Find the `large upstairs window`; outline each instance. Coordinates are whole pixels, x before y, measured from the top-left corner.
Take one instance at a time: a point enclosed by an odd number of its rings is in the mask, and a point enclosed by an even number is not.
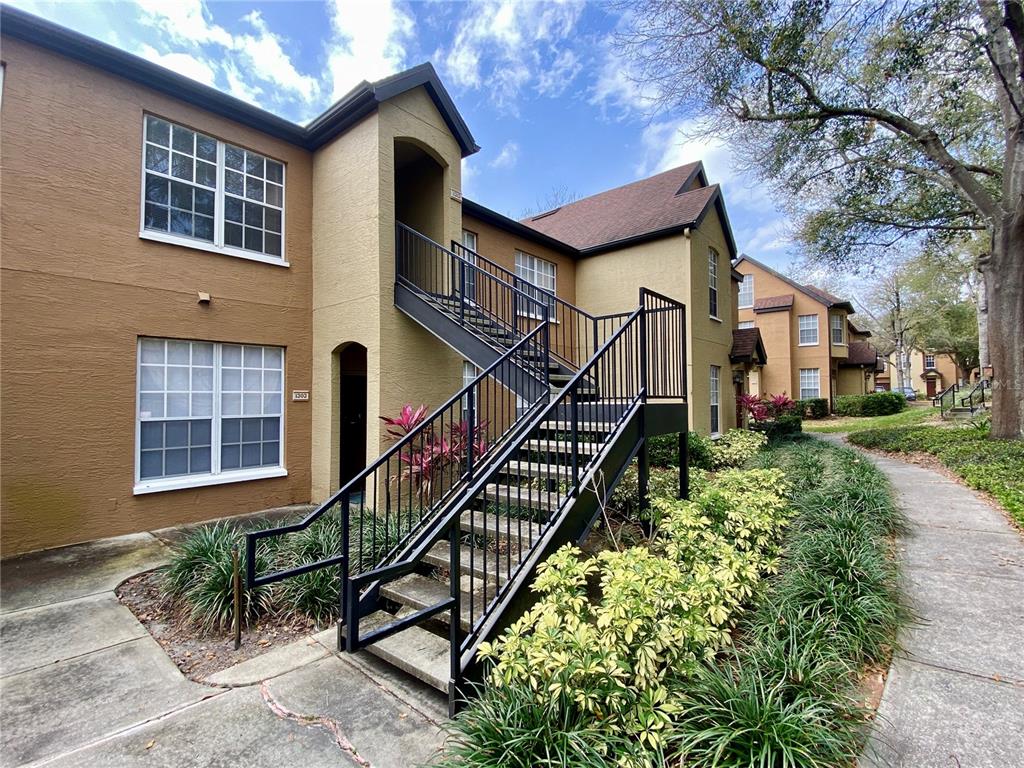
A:
[[[717,252],[714,248],[709,248],[708,260],[709,274],[709,316],[718,320],[718,262],[719,256]]]
[[[549,309],[549,317],[554,317],[556,285],[556,267],[554,263],[518,250],[515,253],[515,273],[517,277],[533,286],[523,291],[540,302],[548,304]],[[540,309],[531,302],[524,302],[530,305],[521,309],[521,314],[540,319]]]
[[[142,236],[271,263],[284,264],[284,205],[285,167],[282,163],[166,120],[147,114],[144,125],[144,158],[142,220]]]
[[[805,346],[817,345],[819,341],[818,330],[818,315],[802,315],[798,316],[798,345]]]
[[[744,276],[739,286],[738,301],[738,308],[752,308],[754,300],[754,275],[749,274]]]

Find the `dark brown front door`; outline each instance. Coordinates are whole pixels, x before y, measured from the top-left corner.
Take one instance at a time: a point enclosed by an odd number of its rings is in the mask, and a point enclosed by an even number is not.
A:
[[[734,384],[735,394],[735,400],[736,426],[739,428],[743,428],[744,424],[744,414],[740,399],[744,392],[744,387],[742,382],[737,382]]]
[[[929,398],[935,397],[936,393],[936,379],[933,377],[928,377],[926,380],[926,393]]]
[[[366,407],[367,379],[365,374],[342,374],[340,378],[340,455],[339,473],[340,487],[344,485],[361,471],[366,465]]]

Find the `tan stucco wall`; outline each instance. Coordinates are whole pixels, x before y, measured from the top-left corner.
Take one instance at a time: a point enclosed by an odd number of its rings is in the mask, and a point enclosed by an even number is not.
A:
[[[755,313],[751,308],[739,309],[738,317],[740,321],[753,320],[760,331],[765,346],[767,361],[761,378],[762,392],[770,394],[786,393],[795,399],[799,397],[799,369],[804,368],[819,368],[820,396],[826,398],[832,397],[832,379],[836,368],[835,357],[847,356],[847,346],[831,345],[827,307],[791,285],[748,261],[742,261],[736,268],[741,274],[754,274],[754,299],[791,294],[795,297],[791,310]],[[818,344],[799,346],[798,316],[812,314],[818,315]]]
[[[0,229],[2,256],[2,426],[2,554],[20,552],[309,500],[310,404],[290,402],[289,391],[310,388],[311,160],[307,152],[126,81],[11,39],[3,38],[5,71],[0,142],[3,164]],[[286,346],[285,457],[288,477],[134,496],[136,372],[136,344],[139,335]],[[143,111],[149,111],[287,163],[285,268],[139,238]],[[197,304],[197,290],[212,294],[208,307]]]
[[[687,335],[690,429],[707,434],[710,430],[710,365],[721,367],[720,421],[723,430],[736,426],[730,354],[734,326],[736,293],[730,279],[729,253],[717,214],[713,211],[708,214],[700,227],[689,234],[665,238],[582,259],[578,262],[576,294],[581,307],[595,315],[632,310],[638,305],[640,287],[646,287],[687,304]],[[714,246],[719,254],[719,322],[711,319],[708,312],[708,246]]]
[[[874,391],[874,383],[873,374],[869,374],[866,378],[861,368],[840,367],[838,371],[838,380],[837,395],[856,395],[869,393]]]
[[[316,153],[314,163],[313,257],[315,266],[313,289],[314,389],[314,434],[312,452],[312,498],[320,501],[338,488],[340,440],[338,382],[333,373],[332,356],[339,345],[354,340],[367,348],[367,415],[366,456],[369,463],[386,448],[379,416],[396,414],[405,403],[426,404],[431,411],[461,388],[462,357],[394,308],[395,236],[394,140],[407,139],[437,158],[443,168],[442,205],[424,204],[422,211],[443,211],[442,220],[428,222],[445,243],[461,234],[461,205],[450,198],[450,189],[460,189],[461,149],[422,87],[382,104],[378,111]],[[426,187],[415,194],[426,194]]]

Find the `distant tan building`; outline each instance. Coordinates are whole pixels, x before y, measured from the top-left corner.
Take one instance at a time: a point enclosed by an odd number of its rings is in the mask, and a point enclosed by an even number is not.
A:
[[[871,335],[857,330],[848,319],[855,310],[850,302],[813,286],[801,284],[743,254],[733,266],[743,276],[738,295],[738,328],[758,328],[769,360],[757,371],[751,371],[748,387],[751,392],[774,395],[784,393],[795,399],[824,398],[832,402],[837,395],[873,392],[877,354],[867,338]]]
[[[949,355],[936,353],[915,347],[910,350],[907,356],[909,379],[905,384],[926,397],[934,397],[953,384],[964,384],[971,378],[972,373],[961,370]],[[877,386],[883,390],[895,389],[898,385],[898,377],[896,369],[896,355],[893,353],[886,358],[884,366],[885,370],[877,376]]]
[[[448,270],[436,284],[484,314],[484,288],[475,298],[463,264],[491,264],[495,284],[540,303],[572,307],[576,317],[631,312],[643,286],[687,305],[689,425],[704,433],[721,432],[737,424],[734,397],[765,358],[757,339],[735,340],[739,275],[731,266],[736,250],[720,190],[695,163],[517,222],[461,197],[461,160],[479,147],[429,63],[375,83],[362,83],[315,120],[302,127],[135,57],[17,10],[3,7],[2,212],[2,547],[3,555],[326,498],[379,454],[387,442],[378,421],[409,403],[436,408],[503,350],[488,341],[454,342],[397,305],[402,254]],[[552,351],[570,348],[588,328],[572,327],[551,315]],[[518,305],[495,320],[528,329],[540,318]],[[448,296],[421,290],[418,298],[441,306]],[[790,376],[778,388],[795,391]]]

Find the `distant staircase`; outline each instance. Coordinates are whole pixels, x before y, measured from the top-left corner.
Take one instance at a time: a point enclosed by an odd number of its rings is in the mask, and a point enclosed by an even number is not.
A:
[[[352,652],[364,648],[448,694],[453,708],[464,680],[476,677],[476,648],[514,621],[533,602],[528,587],[537,565],[561,544],[584,539],[633,457],[645,458],[647,436],[686,430],[686,322],[684,305],[643,288],[633,312],[596,317],[529,284],[480,255],[457,246],[447,249],[400,223],[396,229],[395,306],[482,369],[480,375],[432,413],[302,522],[247,535],[247,580],[250,588],[323,568],[336,568],[341,582],[339,648]],[[299,531],[335,514],[340,518],[342,534],[337,554],[277,573],[256,574],[256,551],[261,542]]]
[[[988,410],[990,406],[990,401],[987,393],[990,388],[990,382],[986,379],[981,379],[969,389],[956,383],[952,384],[932,399],[933,407],[939,407],[941,419],[969,418],[978,412]]]

